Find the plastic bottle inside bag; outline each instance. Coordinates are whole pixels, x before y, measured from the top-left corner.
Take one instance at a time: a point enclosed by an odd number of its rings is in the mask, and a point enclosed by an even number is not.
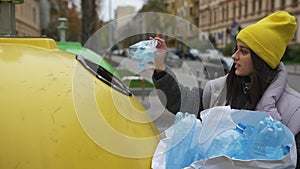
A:
[[[233,154],[237,154],[237,152],[241,147],[243,145],[233,145],[236,144],[240,144],[240,142],[236,140],[243,138],[242,137],[242,136],[246,127],[246,126],[241,123],[239,123],[236,127],[236,128],[231,130],[227,130],[221,133],[214,138],[207,152],[207,156],[208,158],[222,155],[225,155],[230,157]]]
[[[248,126],[243,126],[244,129],[240,136],[231,144],[228,146],[227,151],[228,149],[227,156],[234,159],[247,160],[248,158],[248,150],[250,146],[251,141],[253,134],[253,126],[250,126],[246,125]]]
[[[166,169],[183,168],[189,165],[196,160],[199,160],[201,157],[198,156],[197,152],[194,152],[195,148],[196,147],[191,147],[192,145],[192,141],[194,138],[195,133],[194,133],[196,129],[195,130],[196,122],[196,116],[193,114],[178,112],[175,117],[175,121],[173,126],[174,130],[173,136],[171,140],[170,144],[168,148],[171,149],[167,152],[166,157]]]
[[[139,63],[139,67],[143,68],[149,62],[154,61],[152,60],[156,57],[156,53],[157,49],[156,48],[157,44],[157,40],[144,40],[130,46],[129,49],[129,54],[131,58]]]
[[[289,153],[289,147],[287,146],[282,145],[282,142],[284,138],[283,135],[283,128],[282,124],[278,121],[273,121],[270,117],[266,117],[265,119],[259,122],[257,129],[255,133],[255,137],[253,141],[249,150],[249,159],[262,159],[277,160],[282,158],[288,151]]]

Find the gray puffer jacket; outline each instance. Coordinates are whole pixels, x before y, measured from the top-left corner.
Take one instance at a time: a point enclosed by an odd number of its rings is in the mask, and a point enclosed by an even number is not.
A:
[[[201,110],[209,108],[216,106],[221,106],[225,105],[226,101],[226,76],[216,79],[207,82],[203,90],[203,94],[201,99],[201,89],[195,88],[191,89],[183,86],[177,82],[175,75],[170,69],[165,70],[167,73],[163,76],[158,78],[153,75],[153,81],[157,88],[164,92],[159,92],[159,96],[161,100],[165,103],[168,110],[176,114],[178,111],[191,113],[198,114]],[[275,79],[266,90],[256,108],[257,111],[267,112],[275,119],[279,120],[287,126],[292,132],[295,136],[300,130],[300,93],[297,92],[288,85],[287,82],[288,75],[284,65],[281,63],[279,67],[280,71],[278,75]]]

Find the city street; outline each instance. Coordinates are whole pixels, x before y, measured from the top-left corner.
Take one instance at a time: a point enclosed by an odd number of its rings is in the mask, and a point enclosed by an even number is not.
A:
[[[176,74],[179,81],[180,82],[185,85],[189,87],[203,87],[205,84],[207,80],[204,75],[203,70],[203,64],[199,61],[197,61],[185,60],[182,67],[180,68],[172,68],[172,69],[175,73]],[[151,64],[147,64],[145,68],[139,68],[138,63],[129,58],[117,56],[112,56],[112,60],[120,64],[115,68],[118,69],[127,69],[135,73],[136,73],[140,74],[143,78],[151,82],[152,82],[153,65]],[[289,85],[297,91],[300,92],[300,65],[287,65],[286,68],[289,73],[289,76],[288,81]]]
[[[174,115],[165,109],[159,100],[156,89],[151,89],[146,96],[142,96],[140,95],[136,96],[139,100],[144,106],[147,110],[150,116],[151,116],[160,132],[163,134],[163,131],[172,125],[174,120]],[[191,88],[194,87],[203,87],[207,81],[204,77],[203,70],[203,64],[198,61],[194,61],[186,60],[181,68],[172,68],[176,75],[179,81],[183,84]],[[148,80],[148,81],[152,82],[153,65],[149,64],[144,68],[140,68],[137,63],[130,59],[124,57],[114,56],[113,55],[112,60],[120,64],[115,69],[127,69],[135,73],[139,73],[143,78]],[[287,70],[293,73],[289,73],[288,83],[291,87],[300,92],[300,66],[294,67],[296,66],[287,66]]]

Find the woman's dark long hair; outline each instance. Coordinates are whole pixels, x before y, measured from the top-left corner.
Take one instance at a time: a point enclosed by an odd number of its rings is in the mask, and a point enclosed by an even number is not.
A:
[[[255,69],[253,75],[246,77],[237,76],[235,73],[235,66],[233,65],[228,75],[226,80],[227,90],[226,100],[228,105],[235,109],[240,109],[255,110],[256,107],[262,96],[267,88],[278,73],[278,70],[272,68],[261,59],[251,50],[251,56],[254,68]]]

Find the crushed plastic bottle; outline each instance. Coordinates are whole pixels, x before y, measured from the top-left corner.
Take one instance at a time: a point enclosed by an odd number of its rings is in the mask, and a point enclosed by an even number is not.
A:
[[[191,154],[191,143],[193,139],[195,129],[196,121],[196,116],[193,114],[178,112],[175,117],[174,128],[174,134],[169,149],[171,149],[167,152],[166,169],[173,169],[176,165],[176,168],[183,168],[187,166],[192,163],[195,159],[194,158],[194,154]]]
[[[246,126],[241,123],[239,123],[236,127],[235,129],[230,130],[226,130],[215,137],[212,142],[207,152],[207,156],[208,158],[222,155],[231,156],[234,154],[238,154],[237,153],[242,145],[233,145],[236,143],[240,143],[236,141],[243,136],[242,135],[246,127]]]
[[[157,50],[156,48],[157,44],[157,40],[144,40],[130,46],[129,49],[129,54],[132,59],[138,62],[140,67],[143,68],[144,68],[147,63],[153,61],[153,60],[156,56],[156,52]]]
[[[289,147],[287,146],[282,145],[283,139],[284,139],[283,134],[283,128],[282,123],[278,122],[280,121],[275,121],[271,118],[267,116],[264,120],[260,121],[254,136],[255,137],[251,146],[249,149],[249,159],[262,159],[277,160],[283,157],[288,151],[289,153]]]
[[[240,136],[231,144],[228,146],[227,151],[227,156],[234,159],[245,160],[249,159],[248,158],[247,154],[248,154],[249,145],[250,145],[253,134],[253,126],[248,126],[248,125],[243,127],[244,129]]]

